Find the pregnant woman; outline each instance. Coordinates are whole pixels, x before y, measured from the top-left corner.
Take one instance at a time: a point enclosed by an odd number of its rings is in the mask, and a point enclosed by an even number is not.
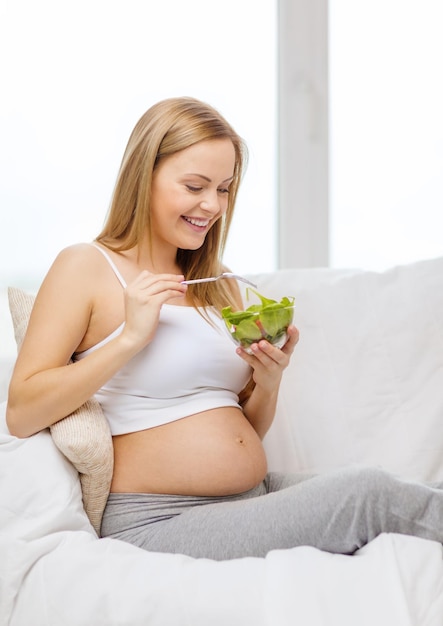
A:
[[[262,440],[274,417],[281,378],[299,338],[297,328],[289,326],[287,343],[280,349],[261,339],[249,353],[234,346],[223,327],[219,310],[228,305],[240,310],[243,306],[237,283],[233,280],[186,285],[183,281],[217,275],[226,270],[221,260],[247,155],[243,141],[221,115],[210,106],[192,98],[172,98],[156,104],[145,113],[134,128],[125,151],[105,226],[94,242],[74,245],[60,252],[41,285],[11,381],[7,412],[10,433],[25,438],[65,417],[94,395],[102,406],[112,431],[115,461],[113,479],[100,534],[118,538],[148,550],[219,559],[265,555],[269,550],[304,545],[350,554],[382,532],[396,532],[443,540],[443,492],[436,488],[401,481],[378,469],[350,468],[322,476],[268,474]]]

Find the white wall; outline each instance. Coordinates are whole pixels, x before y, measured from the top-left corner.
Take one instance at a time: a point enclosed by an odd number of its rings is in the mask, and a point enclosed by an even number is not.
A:
[[[2,96],[0,100],[0,202],[2,225],[0,232],[0,287],[10,283],[36,287],[58,251],[68,244],[92,239],[101,228],[128,135],[141,114],[157,100],[174,95],[191,95],[209,101],[225,115],[250,146],[250,163],[239,199],[237,215],[225,261],[237,272],[272,269],[276,264],[275,126],[276,0],[225,0],[215,12],[205,0],[124,0],[78,0],[69,3],[56,0],[16,0],[0,3],[0,47]]]

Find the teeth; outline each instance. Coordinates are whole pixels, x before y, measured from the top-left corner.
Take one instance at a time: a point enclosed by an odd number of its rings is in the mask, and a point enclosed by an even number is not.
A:
[[[204,227],[208,225],[209,221],[207,220],[199,219],[195,218],[191,218],[184,216],[184,219],[188,222],[192,224],[200,227]]]

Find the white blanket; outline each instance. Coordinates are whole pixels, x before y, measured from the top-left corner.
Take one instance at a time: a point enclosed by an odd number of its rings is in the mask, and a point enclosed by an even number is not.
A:
[[[443,571],[442,546],[434,542],[397,535],[382,535],[353,556],[334,555],[307,547],[272,552],[264,559],[248,558],[225,562],[193,559],[179,555],[149,553],[115,540],[97,538],[83,509],[78,474],[54,445],[47,430],[23,441],[11,437],[4,426],[4,403],[0,412],[0,626],[219,626],[443,626]],[[443,479],[443,258],[400,268],[382,274],[325,270],[283,271],[255,277],[262,292],[269,296],[295,295],[297,304],[296,322],[302,334],[296,355],[285,377],[276,421],[265,441],[271,469],[323,471],[353,462],[381,465],[402,475],[425,480]]]

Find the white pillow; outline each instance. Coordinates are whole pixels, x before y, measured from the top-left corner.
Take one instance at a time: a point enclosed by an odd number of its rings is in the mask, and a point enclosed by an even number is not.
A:
[[[2,402],[0,407],[0,528],[4,535],[26,541],[41,538],[55,532],[80,530],[94,534],[82,502],[82,493],[77,471],[55,445],[47,428],[31,437],[21,439],[11,436],[8,432],[5,420],[6,402]]]
[[[265,441],[270,468],[292,471],[322,472],[349,464],[377,465],[408,478],[430,481],[443,480],[443,257],[401,266],[382,272],[317,269],[284,270],[271,274],[254,275],[254,281],[265,295],[277,298],[287,295],[295,296],[295,323],[300,331],[300,340],[282,383],[277,417]]]
[[[56,445],[72,463],[79,472],[85,510],[95,530],[99,534],[102,516],[109,493],[113,470],[113,448],[112,439],[108,423],[97,401],[91,398],[82,406],[64,419],[51,426],[50,431]],[[26,331],[34,300],[34,296],[11,286],[8,290],[9,305],[18,349],[20,349]]]

